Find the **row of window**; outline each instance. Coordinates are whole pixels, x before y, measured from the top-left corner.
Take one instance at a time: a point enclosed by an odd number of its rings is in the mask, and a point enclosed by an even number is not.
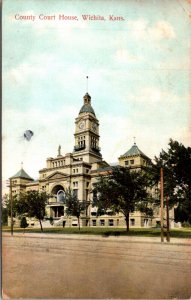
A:
[[[127,166],[128,165],[133,165],[135,163],[134,159],[130,160],[125,161],[125,165]],[[146,165],[146,161],[144,160],[143,159],[143,164]]]
[[[78,141],[83,140],[85,140],[85,136],[80,136],[79,138],[78,136]]]
[[[101,219],[100,218],[99,223],[97,221],[99,220],[93,220],[92,221],[92,226],[97,226],[97,223],[98,223],[99,226],[105,226],[105,220],[103,219]],[[114,220],[113,219],[109,219],[108,221],[108,225],[110,226],[114,226]]]
[[[56,167],[64,166],[65,164],[65,160],[60,160],[62,161],[58,161],[52,162],[52,166],[53,168]]]
[[[12,180],[12,184],[16,184],[17,182],[17,180]]]
[[[92,226],[97,226],[97,225],[101,226],[105,226],[105,219],[100,219],[99,221],[94,219],[93,221],[92,219]],[[114,221],[113,219],[109,219],[108,221],[108,225],[110,226],[114,226]],[[130,219],[130,226],[135,226],[135,219]],[[119,224],[119,219],[117,219],[117,227]],[[149,219],[145,219],[144,222],[147,222],[148,220]]]
[[[96,148],[97,146],[97,138],[92,136],[91,137],[91,147],[92,147]]]
[[[130,165],[134,164],[134,160],[127,160],[129,161],[125,161],[125,165],[128,166],[126,165],[132,164]]]

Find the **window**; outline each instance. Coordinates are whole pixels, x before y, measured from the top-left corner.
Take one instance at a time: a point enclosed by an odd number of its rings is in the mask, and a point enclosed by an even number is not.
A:
[[[109,226],[113,226],[114,224],[114,223],[113,219],[109,219],[109,220],[108,224],[109,222]]]
[[[98,214],[95,212],[91,212],[91,216],[96,216]]]
[[[78,187],[78,182],[76,181],[77,182],[73,182],[73,187]]]
[[[96,226],[96,220],[92,220],[92,226]]]
[[[134,160],[130,160],[130,163],[133,164],[134,164]]]
[[[87,189],[89,186],[89,182],[87,182],[86,185]]]
[[[135,219],[130,219],[130,225],[133,226],[135,225]]]
[[[78,197],[78,190],[77,189],[73,189],[73,195],[77,197]]]
[[[126,167],[129,163],[129,161],[125,161],[125,162]]]
[[[148,219],[144,219],[144,227],[148,227]]]
[[[93,191],[93,203],[96,204],[97,202],[97,193],[94,189]]]
[[[86,173],[89,173],[89,169],[86,169]]]
[[[100,225],[103,226],[105,226],[105,220],[103,219],[100,220]]]
[[[75,173],[75,169],[73,169],[73,173]]]

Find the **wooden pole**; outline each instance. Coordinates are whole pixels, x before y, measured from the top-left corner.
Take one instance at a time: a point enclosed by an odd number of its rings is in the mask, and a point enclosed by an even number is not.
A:
[[[13,235],[13,204],[12,189],[12,179],[10,179],[10,199],[11,213],[11,235]]]
[[[167,195],[166,200],[166,207],[167,221],[167,234],[166,238],[167,242],[170,242],[170,231],[169,216],[169,198]]]
[[[163,216],[164,199],[164,189],[163,178],[164,180],[163,175],[164,177],[163,173],[163,169],[161,166],[160,173],[160,190],[161,198],[160,196],[161,200],[161,217],[160,215],[161,219],[161,242],[164,242],[164,231]]]

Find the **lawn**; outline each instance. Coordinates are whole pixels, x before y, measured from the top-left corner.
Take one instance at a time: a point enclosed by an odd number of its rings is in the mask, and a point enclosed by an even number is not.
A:
[[[60,234],[89,234],[93,235],[114,236],[136,236],[151,237],[155,237],[160,236],[160,228],[131,228],[129,232],[127,233],[125,228],[100,228],[84,227],[79,230],[78,227],[67,228],[57,227],[53,227],[49,228],[45,228],[43,229],[43,233],[47,233],[47,234],[51,233]],[[171,237],[182,238],[191,238],[191,228],[182,228],[178,229],[173,229],[169,232]],[[40,228],[27,228],[26,227],[25,232],[30,233],[39,233],[41,232]],[[10,232],[10,227],[3,227],[2,230],[4,232]],[[14,232],[23,232],[23,228],[14,228]]]

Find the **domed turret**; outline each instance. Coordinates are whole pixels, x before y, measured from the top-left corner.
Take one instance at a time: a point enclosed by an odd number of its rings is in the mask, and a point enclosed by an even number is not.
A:
[[[79,114],[86,113],[92,113],[95,117],[95,113],[94,110],[91,105],[91,97],[87,92],[83,98],[84,100],[84,104],[81,108]]]

